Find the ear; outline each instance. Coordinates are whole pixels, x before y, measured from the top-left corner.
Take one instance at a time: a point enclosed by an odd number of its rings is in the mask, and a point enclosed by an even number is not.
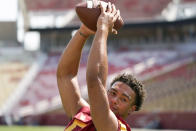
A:
[[[136,109],[136,105],[133,105],[129,110],[128,114],[129,114],[135,111]]]

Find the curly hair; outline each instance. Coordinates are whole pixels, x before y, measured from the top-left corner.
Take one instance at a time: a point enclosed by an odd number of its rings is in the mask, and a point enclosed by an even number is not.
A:
[[[110,85],[112,88],[112,86],[114,83],[120,81],[118,82],[122,82],[126,84],[135,92],[136,96],[135,103],[134,103],[136,106],[136,111],[139,111],[140,110],[143,103],[145,97],[146,91],[144,88],[144,85],[133,76],[129,74],[124,74],[126,73],[122,74],[121,74],[114,78]]]

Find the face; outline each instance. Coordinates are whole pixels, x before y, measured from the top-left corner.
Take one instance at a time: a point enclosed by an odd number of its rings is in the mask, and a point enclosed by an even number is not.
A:
[[[136,94],[135,93],[129,86],[122,82],[115,82],[112,87],[108,90],[108,96],[110,107],[111,110],[117,115],[119,115],[124,118],[130,114],[130,113],[134,111],[136,106],[134,104]]]

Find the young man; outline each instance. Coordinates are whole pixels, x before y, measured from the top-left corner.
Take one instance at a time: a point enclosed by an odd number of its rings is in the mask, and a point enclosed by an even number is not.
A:
[[[108,2],[108,9],[106,10],[101,3],[101,14],[98,20],[97,25],[97,30],[95,33],[91,31],[83,25],[80,28],[76,33],[67,46],[61,57],[58,67],[57,72],[57,78],[58,86],[63,106],[67,115],[72,118],[72,119],[65,129],[65,131],[128,131],[132,130],[130,128],[123,119],[127,117],[130,113],[137,110],[141,107],[143,101],[144,93],[143,85],[130,75],[124,74],[116,77],[113,81],[110,89],[106,92],[106,82],[108,70],[107,51],[107,37],[110,32],[117,34],[117,31],[113,27],[114,23],[118,18],[120,14],[119,10],[116,10],[115,6]],[[81,96],[77,80],[77,76],[78,70],[82,49],[86,40],[88,36],[94,34],[95,34],[94,38],[90,52],[87,65],[87,70],[86,75],[89,99],[89,105]]]

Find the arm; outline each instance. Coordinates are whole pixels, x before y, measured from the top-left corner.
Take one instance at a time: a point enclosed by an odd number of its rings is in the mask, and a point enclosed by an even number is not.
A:
[[[113,5],[112,8],[110,2],[109,5],[109,9],[106,13],[105,10],[102,5],[101,8],[102,12],[98,20],[97,27],[97,32],[96,32],[90,52],[87,65],[87,72],[86,76],[87,80],[88,92],[90,104],[91,112],[92,119],[95,126],[98,131],[116,131],[118,128],[118,123],[117,119],[114,114],[110,109],[106,91],[105,86],[106,88],[106,82],[108,71],[107,49],[107,41],[108,33],[112,31],[113,25],[113,24],[119,16],[119,11],[118,13]],[[113,13],[112,11],[113,8]]]
[[[82,25],[68,44],[61,57],[58,65],[57,72],[57,81],[58,87],[62,102],[64,108],[66,113],[69,117],[73,117],[82,106],[88,106],[88,104],[81,96],[78,84],[77,77],[78,70],[82,49],[84,45],[86,40],[90,34],[92,34],[86,27]],[[82,35],[85,34],[86,36]]]

